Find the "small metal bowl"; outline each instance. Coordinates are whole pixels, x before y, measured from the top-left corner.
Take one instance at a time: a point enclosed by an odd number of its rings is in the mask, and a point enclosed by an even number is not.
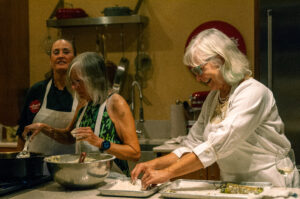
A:
[[[108,154],[92,153],[88,153],[85,158],[85,162],[79,164],[78,162],[80,155],[78,154],[72,154],[58,155],[50,156],[43,159],[47,164],[50,173],[54,180],[61,185],[67,188],[72,188],[81,189],[94,187],[102,183],[107,176],[109,175],[112,164],[115,156]]]

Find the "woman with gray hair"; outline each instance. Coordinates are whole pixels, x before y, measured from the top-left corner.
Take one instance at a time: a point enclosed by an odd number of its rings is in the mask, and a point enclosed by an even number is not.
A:
[[[35,125],[31,125],[26,127],[22,135],[26,135],[29,131],[33,132],[32,138],[41,131],[49,135],[54,139],[66,142],[74,143],[76,138],[76,152],[106,152],[116,156],[114,167],[115,171],[119,171],[129,176],[129,168],[126,160],[138,161],[140,157],[140,148],[135,127],[134,119],[127,103],[123,97],[116,93],[111,93],[109,82],[107,75],[105,62],[101,56],[94,52],[86,52],[79,55],[71,62],[68,74],[72,87],[76,92],[79,98],[87,100],[87,103],[74,118],[70,125],[65,129],[61,129],[53,128],[48,125],[40,123]]]
[[[131,177],[134,181],[143,172],[142,182],[144,187],[154,184],[165,182],[170,179],[190,173],[200,169],[206,168],[216,162],[220,169],[221,180],[238,182],[245,181],[251,181],[255,182],[264,181],[270,182],[276,186],[285,186],[284,176],[277,171],[275,161],[277,150],[291,150],[291,144],[284,134],[284,125],[279,115],[272,92],[262,84],[251,77],[248,61],[244,54],[240,52],[235,43],[223,33],[215,29],[207,29],[198,34],[191,42],[187,48],[183,60],[185,65],[189,66],[191,70],[196,76],[197,81],[206,84],[211,90],[203,105],[201,112],[197,121],[190,130],[181,147],[176,149],[171,153],[165,156],[139,164],[133,169]],[[298,184],[298,173],[296,169],[288,176],[288,183]]]

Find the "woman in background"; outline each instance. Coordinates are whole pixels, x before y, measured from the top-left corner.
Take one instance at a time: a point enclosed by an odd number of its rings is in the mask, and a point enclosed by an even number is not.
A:
[[[42,122],[57,128],[62,128],[67,126],[71,121],[74,115],[77,105],[77,99],[73,99],[72,95],[66,86],[67,71],[70,63],[76,54],[75,48],[72,42],[65,39],[58,39],[52,44],[50,56],[50,65],[51,67],[50,76],[44,80],[36,83],[30,88],[26,97],[24,106],[19,121],[19,127],[17,131],[18,139],[18,149],[22,150],[24,146],[25,140],[22,136],[22,132],[24,131],[24,127],[30,124]],[[41,153],[48,155],[55,154],[70,153],[74,153],[74,145],[67,145],[57,142],[44,134],[40,134],[29,144],[29,151]]]
[[[123,97],[116,93],[111,93],[110,83],[107,77],[106,66],[102,57],[93,52],[87,52],[79,55],[71,62],[68,74],[74,90],[79,97],[87,101],[87,105],[74,117],[75,125],[70,124],[67,128],[63,129],[54,128],[46,124],[40,123],[26,126],[22,136],[27,136],[27,133],[32,132],[32,140],[42,132],[47,134],[53,138],[61,142],[74,143],[76,137],[76,149],[77,153],[82,152],[106,152],[116,156],[113,171],[120,171],[129,177],[129,168],[127,160],[138,161],[140,157],[140,148],[135,127],[134,119],[127,103]],[[73,133],[75,138],[71,137]]]

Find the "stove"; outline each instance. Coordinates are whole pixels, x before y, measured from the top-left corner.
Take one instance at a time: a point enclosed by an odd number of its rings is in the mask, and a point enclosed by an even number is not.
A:
[[[48,175],[44,175],[46,176],[40,176],[28,178],[23,178],[1,179],[0,182],[0,196],[1,196],[18,191],[34,187],[35,186],[49,181],[52,180],[52,177]]]

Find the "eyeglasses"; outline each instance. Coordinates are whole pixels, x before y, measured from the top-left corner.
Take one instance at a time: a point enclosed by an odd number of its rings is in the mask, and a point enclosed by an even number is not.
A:
[[[203,67],[208,63],[204,63],[199,65],[195,67],[193,67],[191,68],[191,72],[195,75],[200,75],[198,76],[202,75],[203,71]]]

